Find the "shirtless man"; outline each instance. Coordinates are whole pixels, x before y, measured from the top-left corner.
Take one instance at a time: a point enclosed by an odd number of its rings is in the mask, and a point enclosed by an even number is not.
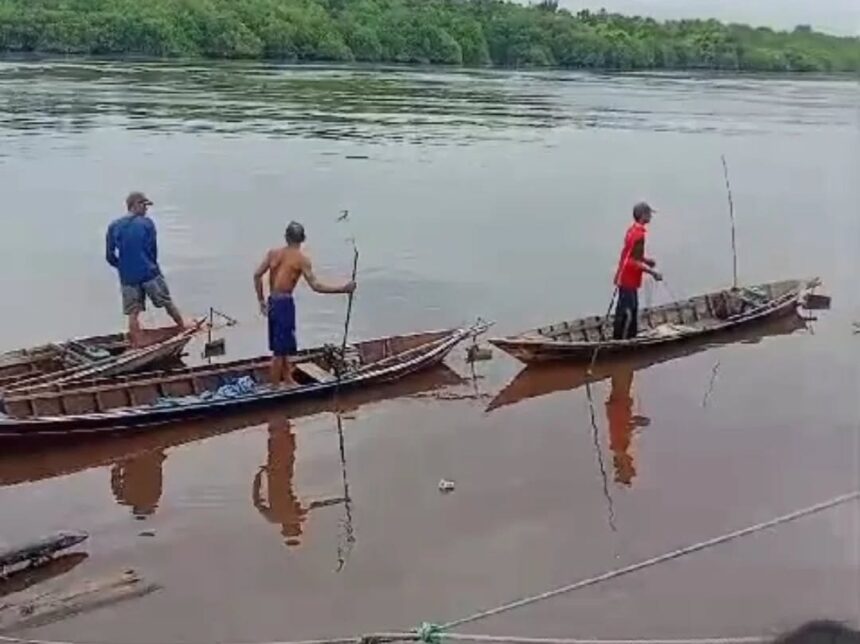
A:
[[[348,294],[355,290],[356,284],[351,281],[339,287],[329,286],[319,281],[314,273],[310,259],[300,248],[305,239],[304,226],[292,221],[285,230],[286,246],[270,250],[254,273],[254,283],[261,313],[268,318],[269,347],[273,355],[271,370],[271,382],[273,386],[295,386],[289,356],[297,352],[295,306],[292,294],[299,280],[304,277],[311,289],[318,293],[331,294]],[[268,300],[264,297],[263,278],[268,272],[270,292]]]

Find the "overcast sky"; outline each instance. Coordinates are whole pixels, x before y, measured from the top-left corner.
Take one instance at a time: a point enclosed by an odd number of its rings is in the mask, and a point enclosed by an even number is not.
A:
[[[784,29],[791,29],[798,24],[809,24],[820,30],[843,35],[860,35],[860,0],[593,0],[560,0],[560,5],[573,11],[585,8],[597,10],[603,7],[612,12],[649,16],[659,19],[690,18],[715,18],[729,22],[738,22]]]

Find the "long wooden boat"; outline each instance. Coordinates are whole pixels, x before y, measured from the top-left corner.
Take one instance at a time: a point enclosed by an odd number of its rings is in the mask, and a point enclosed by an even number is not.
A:
[[[735,289],[728,289],[693,297],[685,300],[640,310],[639,321],[639,334],[631,340],[612,340],[613,316],[593,316],[571,321],[565,321],[504,338],[490,338],[489,342],[526,364],[560,360],[591,361],[596,349],[601,357],[631,352],[707,336],[794,312],[810,291],[820,284],[814,280],[788,280]]]
[[[196,332],[202,327],[199,323],[194,328],[180,332],[174,326],[145,330],[141,348],[132,348],[127,333],[120,333],[82,338],[46,344],[31,348],[15,350],[0,354],[0,391],[48,381],[52,379],[72,379],[77,376],[86,377],[96,373],[107,375],[125,373],[157,364],[177,357]]]
[[[288,401],[283,404],[255,408],[216,418],[201,418],[169,424],[144,431],[122,431],[112,435],[106,440],[102,433],[91,434],[92,440],[87,440],[87,435],[76,434],[70,437],[60,434],[57,441],[50,441],[36,434],[34,442],[17,441],[1,443],[5,449],[0,449],[0,488],[61,477],[134,459],[143,454],[170,450],[250,427],[264,426],[276,419],[293,421],[328,412],[353,416],[365,406],[385,401],[401,399],[420,399],[441,391],[464,386],[466,379],[443,362],[406,378],[366,388],[358,388],[342,392],[337,399],[315,398]]]
[[[289,388],[274,388],[269,383],[269,356],[224,363],[119,377],[70,382],[49,382],[25,389],[8,391],[0,403],[0,446],[22,440],[83,436],[149,427],[214,416],[252,407],[329,396],[335,392],[395,380],[440,363],[457,344],[485,330],[486,326],[480,323],[470,327],[408,335],[394,336],[350,345],[342,359],[339,348],[325,347],[304,351],[294,358],[295,376],[300,386]],[[342,371],[339,379],[335,372],[339,367]]]
[[[794,313],[769,319],[760,324],[735,328],[713,336],[705,336],[682,343],[674,343],[667,346],[660,345],[630,354],[616,354],[604,360],[598,360],[592,371],[588,362],[583,363],[559,361],[527,365],[499,392],[485,410],[489,412],[525,401],[563,391],[574,391],[589,382],[596,383],[626,370],[638,372],[657,365],[684,358],[712,349],[732,344],[755,345],[767,338],[790,335],[808,328],[810,320],[798,314]]]

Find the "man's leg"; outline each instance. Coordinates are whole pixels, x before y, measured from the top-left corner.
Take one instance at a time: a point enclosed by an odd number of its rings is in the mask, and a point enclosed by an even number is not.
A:
[[[630,292],[630,305],[629,309],[630,313],[630,321],[627,332],[627,339],[634,339],[638,334],[638,290],[635,289]]]
[[[123,312],[128,317],[128,323],[129,343],[132,348],[137,348],[143,345],[143,335],[139,319],[140,313],[145,309],[145,295],[143,289],[137,285],[121,285],[121,289]]]
[[[298,385],[293,376],[293,367],[289,357],[284,357],[283,362],[283,382],[285,386],[289,387],[293,387]]]
[[[186,323],[179,310],[172,299],[167,283],[163,276],[160,275],[142,285],[143,290],[157,308],[164,308],[180,330],[186,328]]]
[[[623,340],[627,338],[627,334],[629,323],[629,290],[624,288],[619,288],[614,318],[613,331],[613,340]]]
[[[186,327],[186,323],[180,312],[176,306],[172,301],[165,305],[165,309],[168,314],[180,329],[184,329]]]
[[[292,366],[288,356],[274,356],[272,361],[270,378],[272,386],[277,388],[282,387],[292,387],[297,385],[292,375]]]
[[[134,311],[128,315],[128,321],[129,343],[132,348],[137,348],[142,346],[142,332],[139,319],[140,311]]]
[[[283,357],[277,356],[273,356],[270,369],[270,379],[272,387],[277,387],[281,386],[283,379]]]

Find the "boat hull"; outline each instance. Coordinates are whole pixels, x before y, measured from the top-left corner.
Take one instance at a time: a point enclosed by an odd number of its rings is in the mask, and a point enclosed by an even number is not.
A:
[[[698,318],[699,325],[690,327],[672,334],[643,336],[628,340],[618,341],[611,339],[611,320],[595,317],[548,327],[517,336],[489,339],[490,343],[525,364],[532,364],[559,361],[591,362],[597,353],[600,357],[618,356],[706,338],[731,330],[742,328],[794,313],[800,305],[808,287],[816,284],[816,280],[795,280],[764,285],[764,287],[780,287],[780,294],[738,315],[731,315],[722,320],[716,318],[706,319],[703,311],[692,308],[683,309],[682,305],[694,307],[704,302],[710,310],[709,298],[719,294],[711,294],[680,303],[674,303],[643,312],[640,316],[643,328],[656,327],[653,319],[658,311],[663,313],[661,320],[666,324],[669,317],[665,312],[678,308],[677,320],[689,322],[693,318]],[[593,340],[571,341],[550,337],[554,332],[570,334],[569,329],[586,335],[591,332],[598,337]]]
[[[150,405],[120,408],[106,412],[47,416],[15,417],[0,417],[0,447],[40,441],[48,442],[143,430],[179,422],[186,422],[221,416],[252,409],[277,406],[281,410],[289,403],[330,397],[341,391],[348,391],[401,379],[439,364],[457,344],[474,334],[474,327],[450,331],[437,342],[403,360],[392,361],[388,359],[337,380],[315,383],[287,389],[268,389],[252,394],[216,400],[202,400],[196,403],[159,406]],[[73,394],[74,390],[63,389],[61,396]],[[11,398],[5,402],[11,407],[16,399]],[[27,400],[25,394],[17,400]]]
[[[117,334],[80,339],[67,342],[8,352],[0,355],[0,392],[15,390],[52,382],[68,382],[97,375],[108,376],[130,373],[159,364],[167,364],[178,359],[191,338],[202,329],[202,321],[191,329],[178,332],[173,327],[147,330],[147,344],[139,349],[130,348],[126,334]],[[80,354],[88,349],[103,352],[104,357],[88,360]],[[76,357],[67,349],[71,346],[82,347]]]

